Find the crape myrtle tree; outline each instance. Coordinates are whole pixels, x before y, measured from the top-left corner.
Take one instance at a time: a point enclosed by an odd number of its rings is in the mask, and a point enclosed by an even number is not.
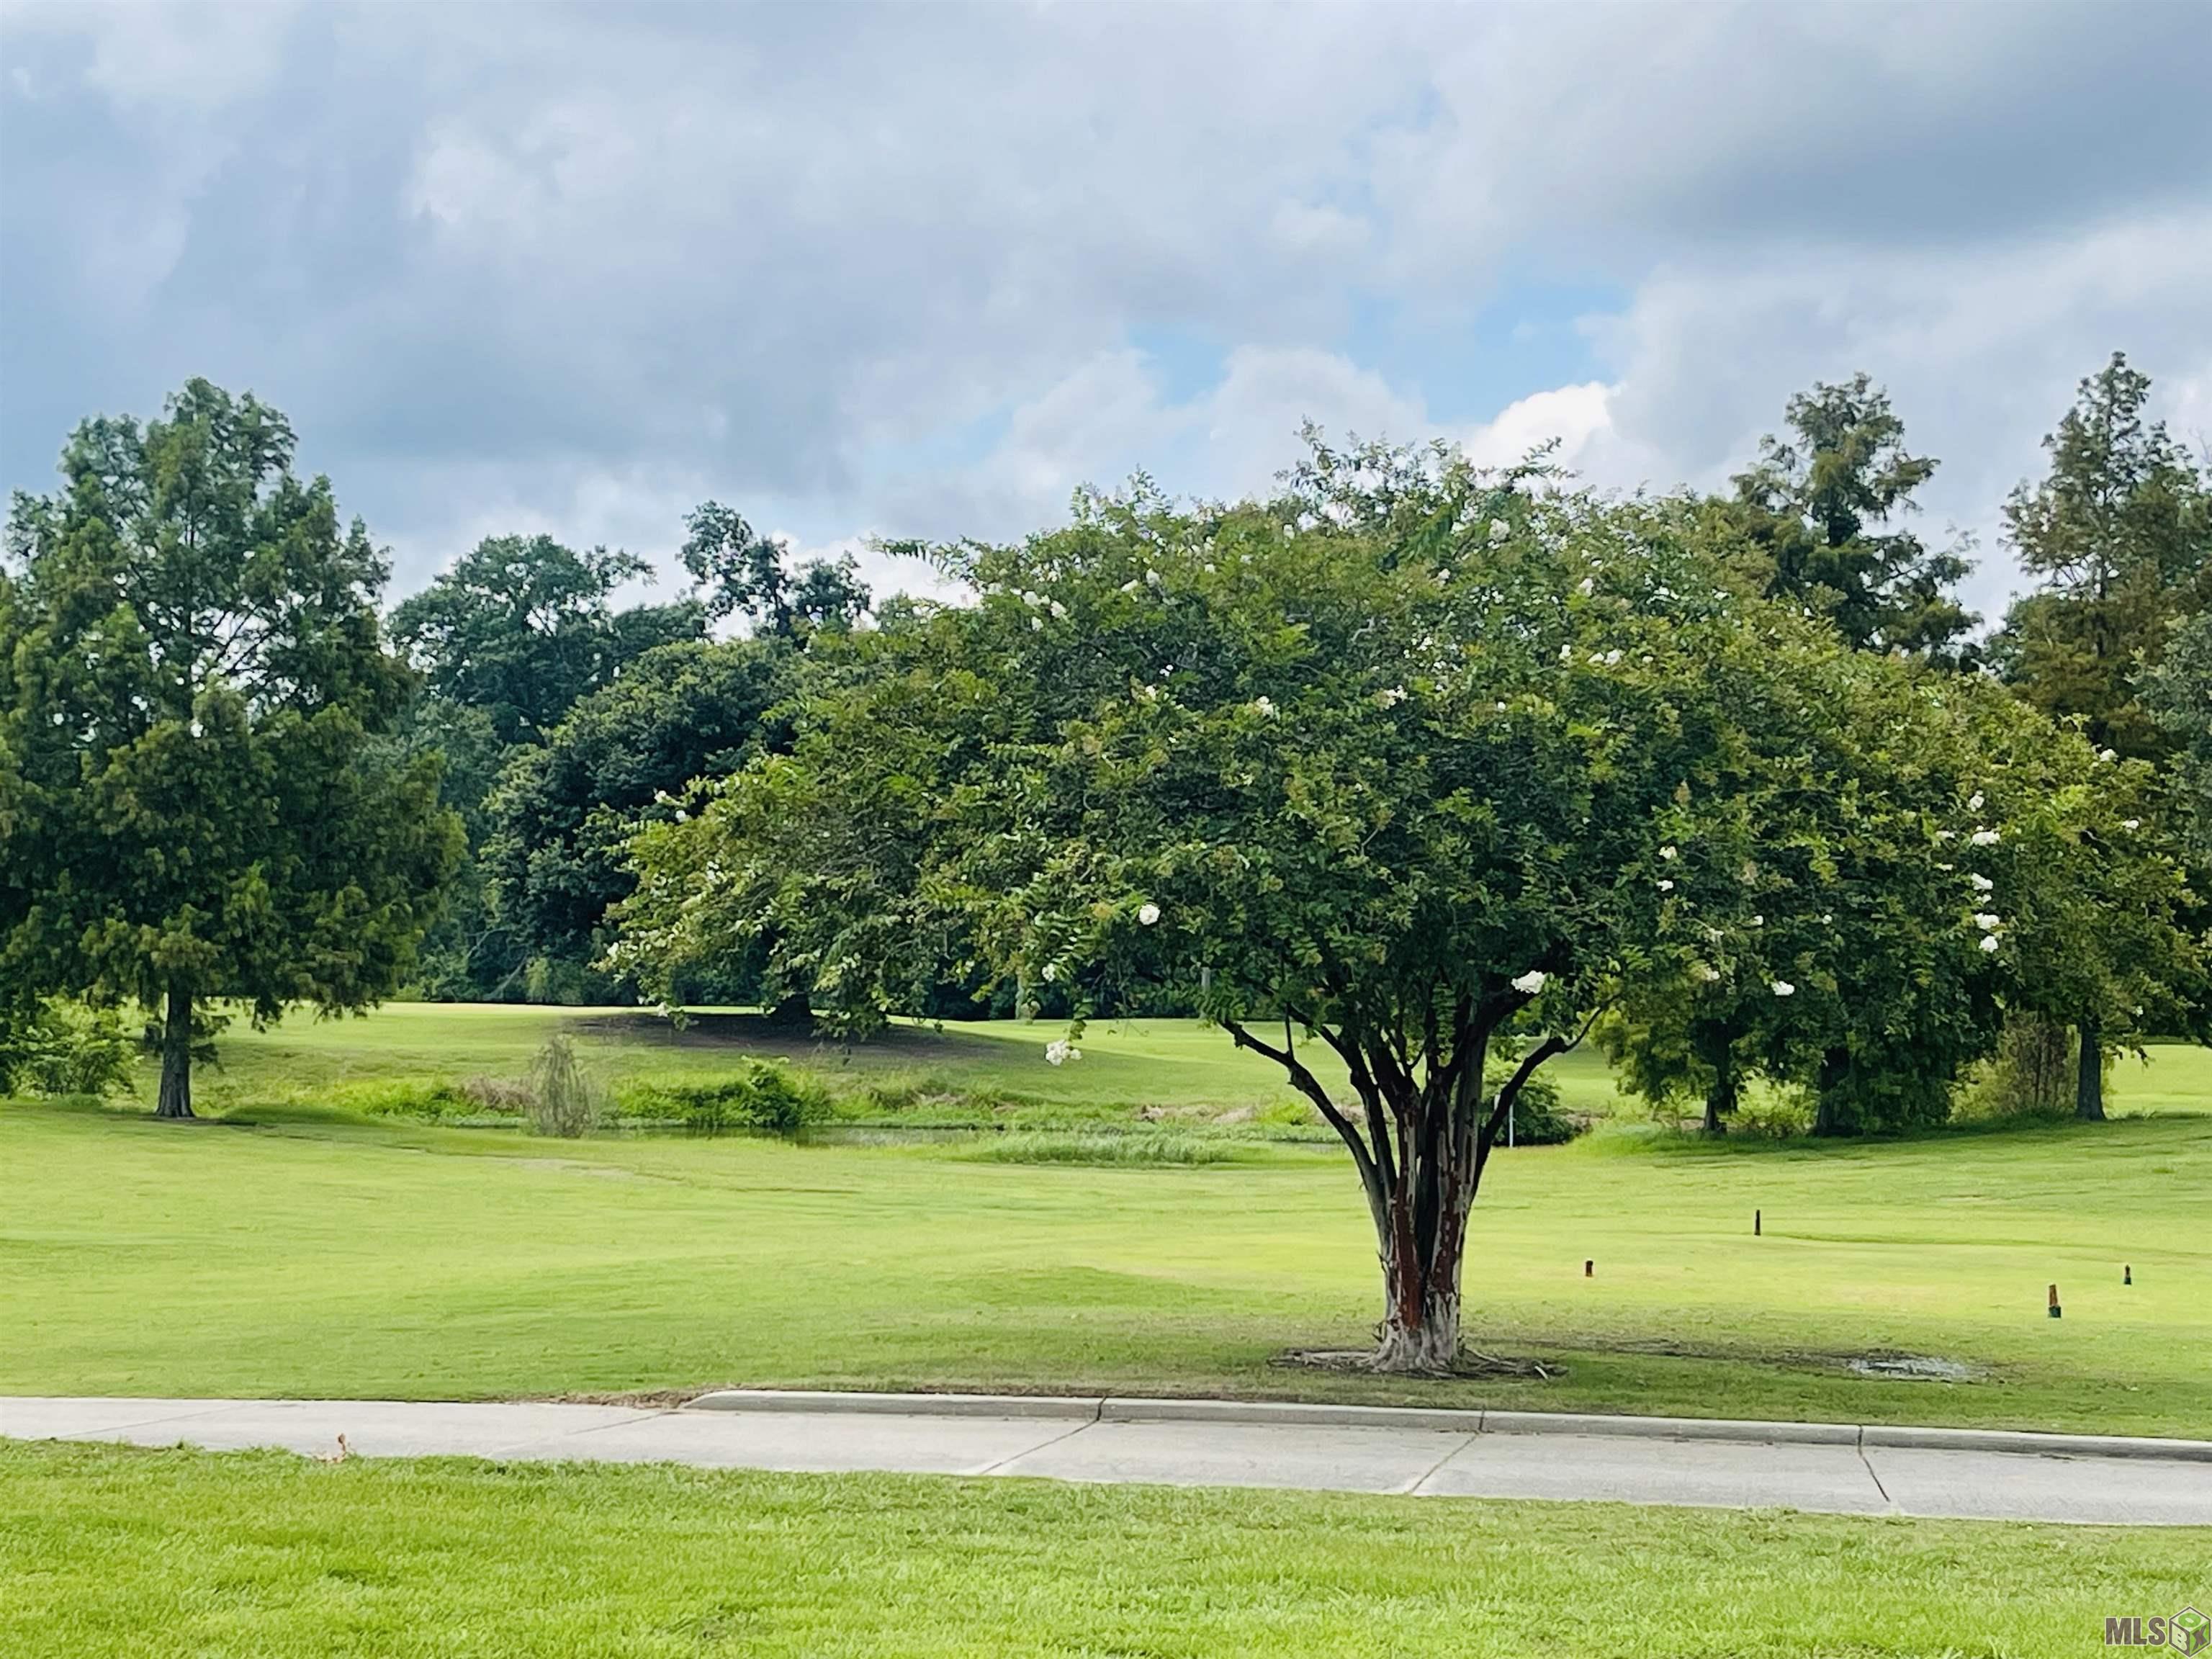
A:
[[[403,760],[385,733],[408,692],[408,672],[382,645],[375,603],[386,567],[358,521],[342,528],[328,481],[294,474],[292,430],[274,409],[195,379],[151,422],[99,418],[81,425],[61,455],[61,489],[13,497],[6,534],[11,590],[1,626],[0,714],[0,957],[8,982],[107,1004],[134,1000],[159,1018],[161,1116],[190,1117],[192,1052],[220,1022],[216,1004],[242,1002],[258,1023],[301,1002],[327,1012],[360,1010],[402,982],[457,852],[459,829],[438,805],[435,763]]]
[[[971,968],[1021,990],[1069,989],[1079,1020],[1044,1057],[1079,1059],[1080,1016],[1140,981],[1182,987],[1237,1043],[1278,1063],[1345,1143],[1371,1215],[1386,1289],[1376,1367],[1445,1369],[1457,1355],[1469,1208],[1517,1095],[1544,1063],[1574,1046],[1626,975],[1686,972],[1712,947],[1700,918],[1668,915],[1662,848],[1699,848],[1722,869],[1745,857],[1743,710],[1777,696],[1817,707],[1819,683],[1765,691],[1833,646],[1804,619],[1729,591],[1698,544],[1692,504],[1597,501],[1528,475],[1484,476],[1447,451],[1331,450],[1318,443],[1275,500],[1228,507],[1178,507],[1141,483],[1120,497],[1079,496],[1073,523],[1017,544],[938,550],[980,597],[973,606],[924,608],[853,641],[862,667],[807,704],[793,753],[764,758],[720,785],[692,820],[647,830],[618,954],[647,980],[749,945],[834,1029],[862,1032]],[[1735,898],[1710,919],[1729,935],[1750,907]]]

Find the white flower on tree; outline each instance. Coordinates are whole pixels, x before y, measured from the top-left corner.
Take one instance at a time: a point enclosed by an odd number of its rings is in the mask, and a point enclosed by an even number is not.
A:
[[[2129,831],[2139,830],[2141,821],[2136,818],[2130,818],[2123,821],[2122,828]]]
[[[1977,892],[1986,893],[1993,890],[1994,884],[1991,879],[1978,872],[1970,872],[1969,877],[1970,883]]]
[[[2002,924],[2002,918],[1995,913],[1977,913],[1973,918],[1977,925],[1984,933],[1995,933]]]
[[[1058,977],[1058,969],[1056,964],[1048,963],[1044,964],[1041,971],[1041,977],[1047,982],[1054,982]]]
[[[1662,878],[1656,884],[1658,890],[1662,892],[1668,892],[1673,890],[1675,885],[1674,882],[1671,879]]]
[[[1141,925],[1147,927],[1156,924],[1161,917],[1161,909],[1156,903],[1146,902],[1140,906],[1137,913],[1138,918]]]
[[[1510,983],[1515,990],[1531,996],[1540,994],[1547,981],[1548,975],[1542,970],[1532,969],[1511,980]]]
[[[1678,858],[1678,848],[1672,844],[1662,846],[1659,850],[1659,855],[1662,860],[1674,861]]]
[[[1771,991],[1777,998],[1786,998],[1794,994],[1796,988],[1793,983],[1781,980],[1777,980],[1771,982]]]
[[[1057,1066],[1072,1060],[1079,1060],[1082,1057],[1081,1051],[1065,1039],[1059,1039],[1047,1045],[1044,1053],[1048,1064]]]
[[[1986,953],[1995,953],[2000,947],[2000,940],[1997,935],[1991,933],[1983,937],[1980,941],[1980,949]]]
[[[1971,837],[1971,844],[1977,846],[1989,846],[1997,844],[2001,839],[2000,831],[1990,829],[1978,829]]]
[[[1967,803],[1968,810],[1978,813],[1983,809],[1984,803],[1984,796],[1978,791],[1972,796]]]

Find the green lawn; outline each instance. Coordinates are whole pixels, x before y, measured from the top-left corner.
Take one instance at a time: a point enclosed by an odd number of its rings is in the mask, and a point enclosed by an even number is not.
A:
[[[1937,1656],[2071,1656],[2101,1650],[2106,1617],[2163,1615],[2204,1597],[2212,1534],[1328,1495],[1060,1486],[1024,1481],[709,1473],[666,1468],[501,1465],[451,1460],[320,1465],[285,1455],[0,1443],[0,1650],[28,1655],[447,1656],[1240,1655]]]
[[[1502,1154],[1478,1206],[1468,1283],[1469,1340],[1484,1352],[1564,1362],[1564,1376],[1404,1382],[1311,1373],[1273,1363],[1285,1348],[1360,1344],[1378,1297],[1372,1239],[1347,1166],[1328,1148],[1252,1146],[1249,1162],[1202,1168],[975,1162],[961,1147],[800,1146],[751,1139],[623,1138],[560,1143],[293,1105],[228,1123],[167,1126],[130,1113],[19,1103],[0,1112],[0,1392],[482,1398],[686,1389],[720,1383],[1221,1393],[1720,1415],[1931,1421],[2212,1435],[2212,1238],[2203,1224],[2212,1155],[2203,1053],[2164,1050],[2148,1072],[2123,1072],[2119,1099],[2199,1109],[2109,1123],[1937,1135],[1882,1145],[1701,1144],[1639,1126],[1613,1126],[1571,1146]],[[523,1060],[554,1018],[532,1010],[416,1010],[229,1042],[228,1089],[288,1079],[291,1099],[380,1066],[464,1073]],[[913,1038],[939,1069],[958,1065],[1102,1098],[1226,1106],[1267,1098],[1268,1079],[1212,1035],[1174,1026],[1094,1034],[1083,1062],[1056,1073],[1038,1060],[1036,1034]],[[1965,1363],[1975,1380],[1946,1384],[1855,1375],[1850,1358],[1898,1352]],[[712,1050],[690,1042],[605,1062],[706,1066]],[[854,1066],[913,1066],[914,1059],[864,1050]],[[2065,1319],[2045,1318],[2045,1285],[2062,1285]]]

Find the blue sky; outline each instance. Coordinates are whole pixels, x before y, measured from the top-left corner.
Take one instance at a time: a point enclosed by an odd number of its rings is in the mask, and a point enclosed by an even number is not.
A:
[[[41,489],[66,429],[92,411],[150,413],[190,374],[258,392],[292,415],[304,454],[390,548],[404,592],[483,534],[528,528],[667,556],[686,507],[711,495],[811,549],[885,534],[1012,536],[1052,521],[1073,487],[1147,470],[1176,489],[1222,495],[1259,487],[1292,458],[1300,420],[1368,436],[1447,436],[1496,461],[1547,437],[1601,486],[1716,484],[1742,462],[1794,389],[1863,368],[1890,387],[1916,446],[1942,459],[1923,529],[1979,538],[1972,600],[1993,611],[2013,584],[1995,514],[2081,377],[2120,347],[2151,374],[2178,430],[2212,434],[2211,8],[2200,5],[1335,7],[440,6],[0,7],[0,483]]]

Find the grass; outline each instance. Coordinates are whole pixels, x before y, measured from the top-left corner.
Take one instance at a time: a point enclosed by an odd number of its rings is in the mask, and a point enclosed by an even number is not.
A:
[[[519,1078],[555,1031],[569,1033],[581,1058],[608,1083],[726,1074],[738,1053],[781,1058],[802,1066],[864,1109],[866,1097],[916,1097],[932,1121],[971,1121],[965,1103],[980,1100],[1016,1108],[1015,1119],[1060,1124],[1126,1115],[1145,1107],[1189,1117],[1255,1112],[1304,1104],[1271,1061],[1236,1049],[1221,1033],[1191,1020],[1130,1020],[1094,1024],[1081,1038],[1082,1060],[1055,1068],[1043,1061],[1043,1047],[1064,1029],[1039,1023],[975,1022],[937,1027],[906,1022],[867,1043],[840,1048],[738,1012],[702,1012],[681,1029],[643,1011],[484,1005],[393,1004],[365,1018],[322,1021],[301,1017],[257,1033],[241,1024],[221,1040],[221,1065],[198,1076],[195,1093],[208,1110],[347,1100],[389,1085],[459,1084],[477,1077]],[[1616,1097],[1601,1058],[1583,1051],[1547,1067],[1571,1110],[1603,1112]],[[1340,1079],[1323,1050],[1312,1056],[1317,1072]],[[150,1104],[152,1077],[140,1090]]]
[[[903,1477],[772,1475],[646,1467],[503,1465],[451,1460],[320,1465],[278,1453],[212,1454],[0,1443],[0,1650],[25,1654],[163,1656],[731,1655],[1348,1655],[1831,1656],[2072,1656],[2101,1649],[2106,1617],[2166,1615],[2204,1595],[2212,1534],[1253,1492],[1186,1491]]]
[[[512,1069],[559,1019],[544,1010],[401,1009],[376,1019],[234,1037],[222,1084],[237,1121],[172,1127],[123,1111],[19,1103],[0,1112],[0,1392],[478,1398],[682,1389],[723,1383],[1227,1394],[1712,1415],[1957,1423],[2199,1436],[2212,1434],[2212,1255],[2201,1196],[2212,1182],[2212,1070],[2202,1051],[2166,1050],[2116,1082],[2117,1103],[2197,1107],[2095,1126],[2047,1125],[1856,1145],[1701,1144],[1639,1125],[1615,1125],[1570,1146],[1502,1153],[1478,1206],[1468,1274],[1468,1336],[1481,1349],[1564,1364],[1561,1376],[1392,1382],[1284,1368],[1282,1351],[1360,1343],[1378,1297],[1371,1231],[1343,1158],[1329,1148],[1235,1141],[1232,1163],[1206,1164],[1218,1127],[1172,1132],[1139,1122],[1139,1102],[1231,1115],[1279,1108],[1264,1071],[1188,1025],[1097,1032],[1079,1066],[1044,1067],[1035,1034],[922,1033],[851,1060],[856,1074],[1019,1080],[1078,1127],[1006,1134],[1008,1149],[644,1138],[562,1142],[361,1115],[312,1103],[334,1081]],[[731,1060],[698,1033],[623,1047],[588,1022],[602,1066],[706,1068]],[[1850,1358],[1895,1352],[1964,1362],[1975,1380],[1948,1384],[1857,1376]],[[1130,1151],[1093,1148],[1082,1114],[1111,1109]],[[2065,1319],[2044,1317],[2047,1283],[2062,1285]],[[258,1085],[288,1104],[242,1109]]]

